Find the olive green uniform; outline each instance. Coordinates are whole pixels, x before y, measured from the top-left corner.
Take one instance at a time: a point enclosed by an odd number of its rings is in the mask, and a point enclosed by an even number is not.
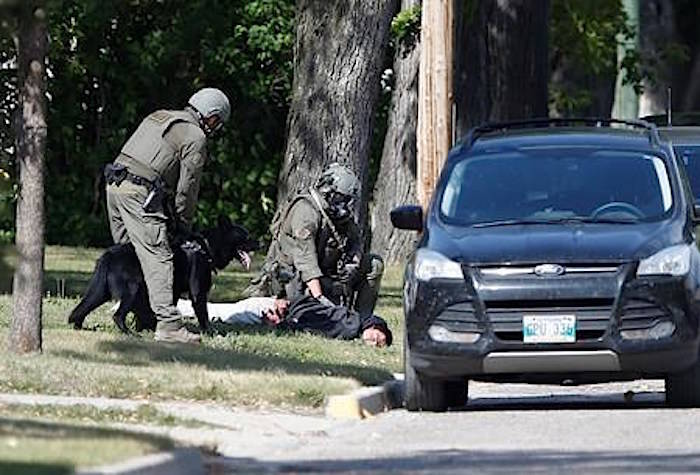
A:
[[[152,181],[160,177],[165,182],[168,199],[174,195],[174,211],[181,225],[189,227],[194,214],[202,170],[207,157],[206,138],[195,115],[189,111],[169,111],[161,110],[148,115],[125,144],[114,163],[126,166],[130,174]],[[145,211],[143,206],[149,195],[147,188],[124,179],[119,185],[110,183],[107,187],[107,206],[112,236],[116,243],[133,243],[144,274],[152,309],[159,321],[166,322],[178,321],[182,318],[173,303],[173,254],[168,241],[168,218],[162,207]]]
[[[363,255],[362,244],[356,224],[351,220],[344,226],[336,224],[336,229],[342,241],[338,243],[333,232],[308,192],[299,195],[291,201],[290,206],[277,231],[271,257],[275,262],[275,274],[270,277],[277,282],[276,288],[284,287],[284,294],[290,299],[306,292],[306,283],[313,279],[319,279],[322,287],[323,294],[337,305],[349,296],[353,301],[352,307],[364,316],[372,314],[376,303],[384,267],[382,259],[374,254]],[[359,278],[352,284],[350,289],[344,289],[347,293],[341,291],[340,278],[342,265],[350,262],[359,263]],[[289,283],[281,282],[280,275],[291,276]]]

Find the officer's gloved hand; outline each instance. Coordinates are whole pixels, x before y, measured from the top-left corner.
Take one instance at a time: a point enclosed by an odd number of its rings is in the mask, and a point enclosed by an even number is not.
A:
[[[339,280],[344,284],[352,286],[359,279],[360,273],[360,267],[359,263],[352,262],[345,265],[342,269],[339,275]]]
[[[330,288],[329,293],[334,299],[338,299],[345,296],[349,287],[345,283],[338,281],[333,282]]]
[[[193,231],[178,221],[175,225],[172,233],[173,235],[171,242],[171,246],[180,246],[187,243],[197,244],[201,246],[205,246],[206,241],[202,235],[198,233]]]
[[[324,295],[320,295],[320,296],[316,298],[318,302],[327,307],[335,307],[336,305],[329,299]]]

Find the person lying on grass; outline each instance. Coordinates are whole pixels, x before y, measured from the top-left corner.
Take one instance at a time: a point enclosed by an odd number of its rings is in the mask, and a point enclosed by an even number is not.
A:
[[[305,331],[334,339],[350,340],[361,338],[366,344],[379,347],[389,346],[392,342],[392,333],[385,320],[375,315],[363,317],[356,311],[343,306],[327,306],[310,296],[304,296],[292,301],[271,297],[251,297],[235,303],[208,303],[209,320],[213,322],[219,321],[230,325],[267,325],[278,329],[292,331]],[[188,300],[179,300],[177,309],[184,315],[189,316],[194,314],[191,304]]]

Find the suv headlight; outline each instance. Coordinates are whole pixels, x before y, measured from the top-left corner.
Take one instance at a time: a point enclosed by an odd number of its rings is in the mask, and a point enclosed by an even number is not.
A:
[[[435,278],[452,279],[464,279],[460,264],[449,259],[440,253],[426,249],[419,249],[416,254],[414,269],[414,273],[417,279],[423,281],[428,281]]]
[[[649,257],[640,261],[637,273],[638,276],[657,275],[662,275],[681,276],[687,274],[690,268],[690,245],[677,245],[664,249]]]

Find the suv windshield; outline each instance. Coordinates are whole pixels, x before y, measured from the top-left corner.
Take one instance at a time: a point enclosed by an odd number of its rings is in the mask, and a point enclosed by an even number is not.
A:
[[[576,221],[630,223],[659,220],[672,208],[672,193],[668,175],[664,162],[658,157],[631,152],[609,151],[582,149],[531,149],[512,152],[467,158],[453,167],[440,203],[440,210],[446,221],[469,225],[502,225],[524,223],[541,223]]]
[[[674,146],[674,150],[684,163],[690,183],[693,195],[696,200],[700,199],[700,145],[687,145],[685,146]]]

